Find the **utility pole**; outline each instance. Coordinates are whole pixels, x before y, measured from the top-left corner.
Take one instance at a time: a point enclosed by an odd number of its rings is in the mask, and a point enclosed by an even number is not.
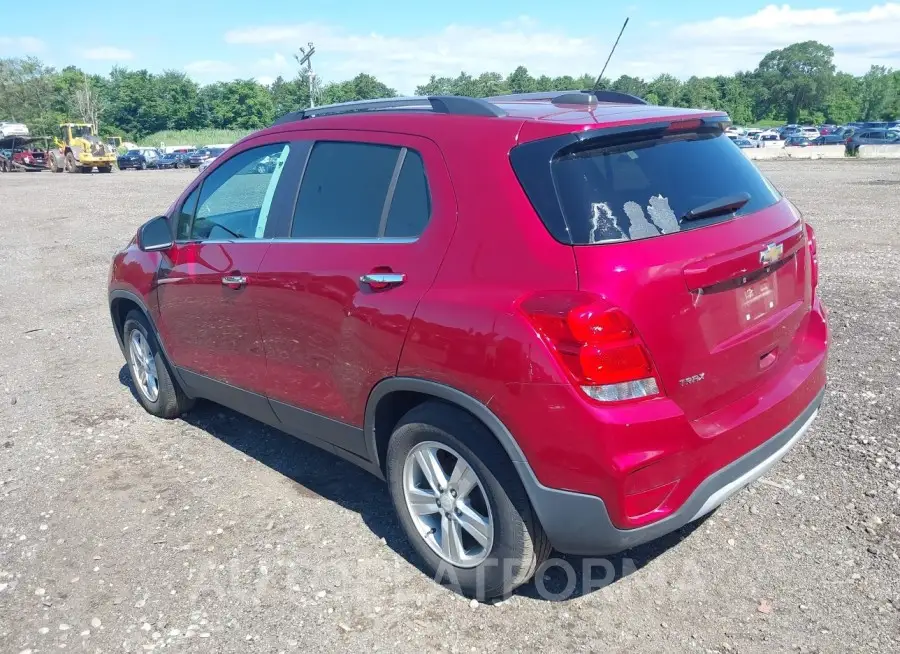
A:
[[[308,76],[310,103],[310,108],[315,107],[315,74],[312,68],[311,58],[315,51],[314,43],[309,42],[306,48],[301,46],[299,49],[300,54],[295,54],[294,56],[301,68],[306,64],[306,69],[305,74]]]

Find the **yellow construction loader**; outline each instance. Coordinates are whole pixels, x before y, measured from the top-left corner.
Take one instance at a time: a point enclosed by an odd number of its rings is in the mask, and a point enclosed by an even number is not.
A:
[[[56,147],[48,152],[48,167],[53,172],[77,172],[90,173],[95,166],[99,172],[106,173],[111,172],[116,161],[117,155],[116,151],[104,143],[96,136],[92,125],[84,123],[64,123],[59,126],[60,134],[53,139]]]

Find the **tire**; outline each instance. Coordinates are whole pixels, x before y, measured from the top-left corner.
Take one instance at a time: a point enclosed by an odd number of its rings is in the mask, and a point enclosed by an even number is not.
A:
[[[147,169],[147,165],[146,162],[141,162],[140,164],[140,168],[141,170],[145,170]]]
[[[65,168],[66,172],[72,173],[77,172],[78,168],[75,161],[74,155],[70,152],[65,155]]]
[[[530,579],[539,565],[547,559],[551,550],[550,542],[534,514],[518,475],[504,450],[483,424],[467,412],[439,401],[429,401],[410,410],[398,424],[389,441],[386,459],[386,469],[390,495],[404,532],[436,582],[445,583],[462,594],[482,601],[507,594]],[[433,451],[450,489],[437,497],[422,470],[417,453],[427,457]],[[463,493],[463,484],[453,484],[453,472],[461,460],[469,466],[477,480],[468,496],[467,505],[460,511],[456,492]],[[476,553],[470,560],[456,563],[452,552],[447,556],[438,553],[444,535],[451,532],[453,523],[457,524],[463,553]],[[480,523],[479,532],[491,534],[484,544],[475,540],[472,533],[463,523],[473,524],[471,517],[473,508],[480,518],[487,516],[487,522]],[[409,507],[406,487],[415,486],[415,497],[428,515],[415,519]],[[430,510],[432,498],[435,502],[434,512]]]
[[[110,165],[111,166],[106,166],[98,167],[98,171],[101,173],[111,173],[112,171],[112,166]]]
[[[136,309],[127,314],[123,329],[123,339],[129,371],[139,400],[147,412],[157,417],[168,419],[177,418],[192,408],[195,401],[186,396],[172,376],[167,363],[159,347],[157,338],[145,316]],[[136,339],[147,346],[147,357],[144,361],[149,361],[156,379],[155,395],[152,391],[154,386],[144,381],[147,377],[139,371],[141,367],[136,361],[143,349],[132,343],[136,331],[141,335]]]
[[[183,163],[179,161],[180,162],[176,162],[174,167],[177,169],[182,169],[184,168],[184,164]]]

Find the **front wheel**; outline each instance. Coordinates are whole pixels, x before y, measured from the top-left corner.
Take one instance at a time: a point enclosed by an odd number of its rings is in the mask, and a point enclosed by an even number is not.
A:
[[[78,168],[73,154],[70,152],[65,155],[65,168],[66,172],[72,173],[77,172]]]
[[[129,370],[139,401],[148,412],[155,416],[169,419],[178,417],[192,408],[194,401],[186,396],[172,377],[155,335],[144,315],[135,310],[127,315],[123,329],[123,338]]]
[[[530,579],[539,565],[550,555],[550,543],[532,510],[523,486],[505,451],[483,424],[466,412],[441,402],[427,402],[412,409],[401,421],[391,436],[386,459],[390,495],[406,535],[436,581],[444,583],[466,596],[484,600],[507,594]]]

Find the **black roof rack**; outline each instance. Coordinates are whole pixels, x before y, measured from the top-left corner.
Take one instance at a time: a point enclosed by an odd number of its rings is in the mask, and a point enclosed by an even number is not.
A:
[[[599,90],[559,91],[537,92],[504,95],[485,98],[492,102],[541,101],[549,100],[554,104],[576,104],[589,105],[601,102],[625,104],[649,104],[646,100],[629,94],[613,91]]]
[[[490,117],[498,117],[508,115],[504,111],[487,100],[462,96],[419,96],[415,97],[388,98],[357,101],[325,105],[289,113],[277,119],[272,125],[277,125],[322,116],[366,112],[389,111],[394,110],[429,111],[445,114]]]

